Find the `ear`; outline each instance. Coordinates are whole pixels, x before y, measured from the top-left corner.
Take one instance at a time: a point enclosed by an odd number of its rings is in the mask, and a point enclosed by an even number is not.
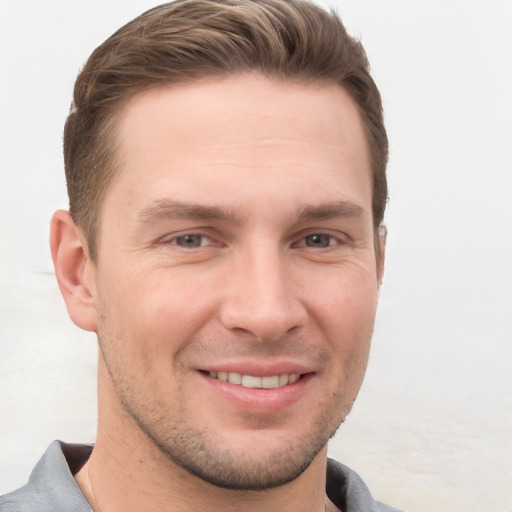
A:
[[[377,242],[378,246],[377,259],[377,275],[379,286],[382,284],[385,266],[386,247],[387,239],[387,229],[384,225],[380,225],[378,232],[378,238]]]
[[[88,331],[97,331],[97,313],[95,303],[95,267],[89,256],[87,243],[81,229],[76,225],[68,211],[64,210],[59,210],[52,216],[50,234],[50,246],[56,275],[59,287],[65,302],[70,317],[77,326]]]

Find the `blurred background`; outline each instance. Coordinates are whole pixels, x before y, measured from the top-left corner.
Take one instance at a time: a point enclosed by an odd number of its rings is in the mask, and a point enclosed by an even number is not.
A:
[[[412,512],[512,511],[512,0],[341,0],[318,3],[338,9],[348,30],[363,41],[383,97],[391,147],[389,170],[390,198],[386,221],[389,232],[386,271],[368,373],[355,408],[330,445],[330,455],[355,469],[365,479],[376,498]],[[53,210],[67,206],[61,144],[63,125],[69,108],[75,76],[93,49],[124,23],[159,2],[144,0],[0,0],[0,495],[22,485],[49,443],[57,438],[70,442],[94,442],[96,418],[95,373],[97,355],[95,336],[81,331],[70,322],[55,281],[48,246],[49,221]]]

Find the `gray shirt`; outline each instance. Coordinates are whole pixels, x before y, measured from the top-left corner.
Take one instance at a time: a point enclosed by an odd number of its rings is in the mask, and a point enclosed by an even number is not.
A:
[[[90,456],[92,449],[92,445],[67,444],[60,441],[54,441],[32,471],[28,483],[16,491],[0,497],[0,512],[92,512],[91,508],[75,481],[73,475],[80,469]],[[367,487],[359,476],[349,468],[329,458],[327,470],[327,482],[326,487],[327,493],[332,502],[343,512],[400,512],[395,509],[374,500]]]

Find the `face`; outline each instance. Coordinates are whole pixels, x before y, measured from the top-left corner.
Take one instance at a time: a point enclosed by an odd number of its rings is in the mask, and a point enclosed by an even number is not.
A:
[[[103,204],[98,263],[94,268],[94,291],[101,353],[118,403],[156,448],[170,460],[212,484],[228,488],[259,489],[290,482],[307,468],[345,417],[357,395],[365,371],[377,300],[379,282],[373,240],[370,165],[362,123],[355,104],[341,88],[333,85],[296,85],[251,74],[214,81],[151,91],[135,97],[122,111],[118,126],[122,167]]]

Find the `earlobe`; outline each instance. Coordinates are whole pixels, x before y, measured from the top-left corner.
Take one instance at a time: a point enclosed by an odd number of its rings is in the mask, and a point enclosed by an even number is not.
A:
[[[69,212],[65,210],[59,210],[52,216],[50,234],[50,245],[57,281],[69,314],[73,322],[82,329],[95,332],[97,328],[97,314],[95,304],[94,273],[94,263],[89,259],[87,243],[83,234],[73,220]]]

